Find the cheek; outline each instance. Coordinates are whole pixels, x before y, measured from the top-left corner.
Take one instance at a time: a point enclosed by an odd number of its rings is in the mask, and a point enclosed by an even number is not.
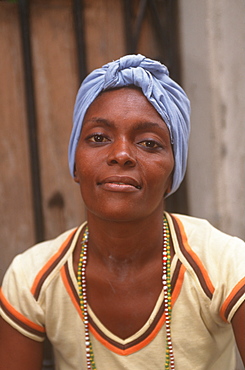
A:
[[[93,167],[97,165],[95,164],[94,163],[94,159],[84,150],[78,148],[78,149],[75,156],[75,172],[74,170],[75,176],[75,180],[76,182],[80,182],[90,176],[91,168],[91,166],[93,162]]]
[[[152,186],[156,193],[161,193],[162,197],[166,195],[166,193],[170,192],[172,185],[172,181],[174,166],[174,162],[173,158],[170,158],[170,160],[162,162],[159,162],[154,171],[152,174]]]

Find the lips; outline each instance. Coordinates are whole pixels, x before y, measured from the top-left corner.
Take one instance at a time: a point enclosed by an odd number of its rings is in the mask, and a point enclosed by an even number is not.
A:
[[[112,176],[104,179],[97,184],[101,186],[108,190],[117,191],[125,191],[140,190],[141,186],[139,182],[135,179],[131,177],[125,176]]]

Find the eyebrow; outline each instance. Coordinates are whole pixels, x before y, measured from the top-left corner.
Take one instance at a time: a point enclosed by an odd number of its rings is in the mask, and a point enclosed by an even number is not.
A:
[[[155,122],[147,121],[143,121],[145,122],[139,122],[135,125],[134,129],[135,131],[139,131],[152,128],[158,128],[164,131],[167,129],[168,131],[168,128],[164,121],[162,122],[166,125],[164,126],[162,126]],[[93,118],[84,122],[83,121],[83,125],[87,125],[85,124],[91,122],[96,123],[100,123],[110,128],[115,127],[113,121],[109,121],[106,119],[98,117],[94,117],[96,118]]]
[[[153,128],[158,128],[165,131],[165,127],[166,126],[166,127],[167,130],[167,127],[165,123],[163,120],[164,125],[165,125],[165,126],[164,126],[159,125],[158,123],[149,121],[144,121],[146,122],[140,122],[136,125],[134,129],[137,130],[141,130]]]
[[[93,123],[99,123],[97,124],[101,123],[105,125],[105,126],[112,127],[114,126],[113,123],[105,119],[97,117],[90,119],[83,122],[83,126],[87,124],[88,123],[92,122]]]

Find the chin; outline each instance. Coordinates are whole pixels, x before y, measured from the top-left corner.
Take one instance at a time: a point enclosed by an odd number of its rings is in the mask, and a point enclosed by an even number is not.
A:
[[[126,212],[118,212],[114,210],[112,212],[111,210],[107,212],[94,212],[91,210],[89,210],[87,211],[88,217],[95,217],[104,221],[109,222],[130,222],[135,221],[140,218],[142,218],[142,216],[140,217],[139,215],[133,214]]]
[[[163,211],[163,207],[158,207],[154,210],[146,209],[143,210],[139,207],[124,207],[115,207],[115,205],[110,207],[104,207],[103,210],[93,209],[87,209],[88,218],[93,217],[91,218],[96,218],[106,222],[120,222],[124,223],[141,221],[145,219],[146,220],[155,214],[162,215]]]

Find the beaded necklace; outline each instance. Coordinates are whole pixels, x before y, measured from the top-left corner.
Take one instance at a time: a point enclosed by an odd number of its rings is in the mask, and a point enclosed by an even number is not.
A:
[[[170,249],[170,236],[168,224],[166,219],[164,216],[163,225],[163,248],[162,259],[163,269],[162,280],[164,296],[164,300],[166,329],[166,345],[165,366],[165,370],[174,370],[174,358],[171,337],[171,292],[170,269],[171,262]],[[88,239],[89,235],[88,227],[86,227],[83,236],[81,244],[81,250],[78,268],[78,281],[80,305],[83,316],[83,320],[85,333],[85,342],[86,352],[87,370],[91,369],[96,370],[95,360],[89,333],[89,318],[87,306],[86,276],[87,254]]]

